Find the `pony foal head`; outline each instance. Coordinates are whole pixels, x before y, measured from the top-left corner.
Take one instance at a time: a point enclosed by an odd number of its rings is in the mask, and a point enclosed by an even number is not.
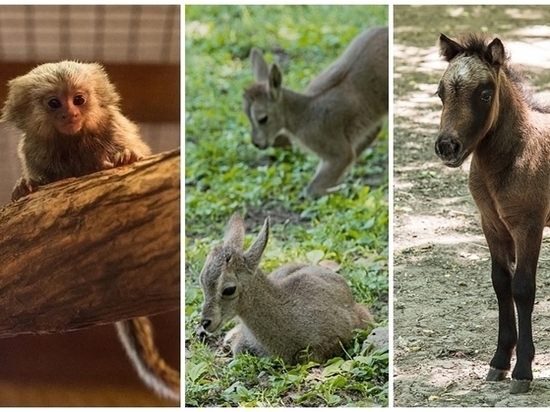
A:
[[[456,42],[441,34],[439,40],[440,54],[449,64],[440,81],[437,92],[443,104],[439,135],[435,144],[435,151],[447,167],[459,167],[472,152],[480,141],[491,129],[496,121],[499,105],[499,75],[506,58],[504,47],[501,41],[497,37],[488,44],[483,37],[471,35],[464,38],[460,43]]]

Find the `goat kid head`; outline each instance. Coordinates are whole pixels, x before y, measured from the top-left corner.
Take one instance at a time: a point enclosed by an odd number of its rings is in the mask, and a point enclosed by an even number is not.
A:
[[[284,114],[284,105],[282,87],[282,75],[277,65],[273,63],[269,68],[261,52],[257,48],[252,48],[250,55],[255,83],[246,89],[243,95],[244,103],[244,109],[249,119],[252,129],[251,135],[253,144],[259,149],[263,149],[274,146],[283,146],[289,143],[287,139],[289,133],[286,129],[286,122]]]
[[[245,232],[243,219],[240,215],[234,214],[229,221],[225,236],[223,245],[213,249],[208,256],[199,278],[204,297],[201,319],[201,332],[213,333],[220,329],[229,321],[239,314],[239,305],[243,296],[254,279],[264,250],[268,241],[269,225],[269,218],[266,219],[258,236],[246,252],[244,249],[244,240]]]

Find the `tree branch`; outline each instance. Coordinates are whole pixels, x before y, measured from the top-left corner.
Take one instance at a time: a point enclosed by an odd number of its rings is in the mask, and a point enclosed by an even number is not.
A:
[[[109,170],[78,178],[63,180],[40,188],[35,193],[0,208],[0,338],[25,333],[61,332],[174,310],[180,307],[180,150],[157,155],[131,165]]]

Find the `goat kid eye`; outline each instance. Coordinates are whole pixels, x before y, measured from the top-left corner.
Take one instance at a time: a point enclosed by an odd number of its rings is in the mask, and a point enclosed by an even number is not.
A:
[[[259,118],[258,121],[259,124],[265,124],[267,122],[268,118],[268,116],[263,116]]]
[[[236,286],[231,286],[233,287],[228,287],[223,290],[222,293],[223,296],[231,296],[235,293],[236,289]]]

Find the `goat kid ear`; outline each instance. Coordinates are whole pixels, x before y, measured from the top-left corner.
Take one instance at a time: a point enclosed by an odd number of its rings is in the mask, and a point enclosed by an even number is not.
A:
[[[270,68],[269,73],[269,86],[268,90],[271,98],[274,100],[278,100],[280,94],[282,83],[282,75],[277,65],[273,64]]]
[[[267,244],[268,239],[269,235],[270,221],[269,217],[267,217],[261,230],[258,236],[253,243],[245,253],[244,255],[245,261],[252,269],[256,269],[259,265],[261,258]]]
[[[439,52],[442,57],[448,62],[450,62],[456,56],[464,51],[464,48],[458,43],[452,40],[443,34],[441,32],[439,39]]]
[[[506,57],[504,47],[500,39],[496,38],[488,45],[485,57],[489,62],[493,66],[498,68],[503,65]]]
[[[234,213],[230,219],[227,226],[226,232],[224,238],[224,246],[229,246],[237,250],[242,250],[244,246],[244,239],[245,233],[244,222],[242,218],[238,213]]]
[[[250,53],[250,57],[252,62],[252,68],[255,80],[255,81],[259,82],[268,80],[268,67],[266,62],[261,51],[256,48],[252,48]]]

